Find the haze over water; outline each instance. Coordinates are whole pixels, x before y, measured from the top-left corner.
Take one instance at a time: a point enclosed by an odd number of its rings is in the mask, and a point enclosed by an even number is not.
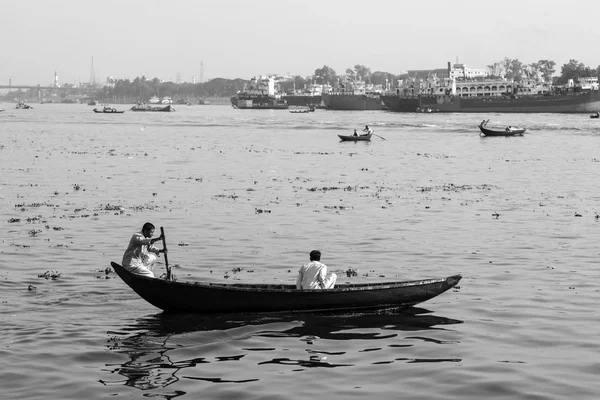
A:
[[[325,395],[329,398],[479,399],[484,398],[555,399],[595,399],[599,388],[598,261],[600,125],[586,115],[412,114],[326,111],[295,115],[286,111],[237,110],[223,106],[177,106],[175,113],[94,114],[89,106],[41,104],[24,111],[0,103],[0,193],[0,217],[6,232],[0,243],[0,320],[3,334],[0,350],[0,378],[4,398],[69,399],[118,397],[201,398],[302,398]],[[291,283],[314,247],[323,251],[322,261],[344,281],[390,281],[464,275],[459,287],[412,309],[379,314],[167,316],[141,299],[108,269],[110,261],[120,261],[131,235],[147,220],[165,228],[170,261],[179,280],[265,282]],[[523,137],[480,138],[476,124],[490,117],[490,126],[523,125],[529,129]],[[337,136],[370,124],[378,136],[368,143],[344,143]],[[353,268],[359,276],[345,276]]]

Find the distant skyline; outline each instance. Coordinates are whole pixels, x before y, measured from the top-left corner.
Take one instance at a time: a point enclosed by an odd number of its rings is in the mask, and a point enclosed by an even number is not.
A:
[[[396,0],[374,0],[354,3],[338,0],[316,2],[293,0],[256,0],[252,2],[240,0],[181,0],[167,3],[155,0],[107,0],[97,3],[68,0],[31,0],[27,2],[4,2],[0,39],[3,57],[0,66],[0,85],[37,84],[53,84],[56,69],[60,84],[90,82],[92,56],[96,83],[104,83],[107,77],[130,79],[141,76],[176,82],[178,73],[182,82],[200,81],[201,62],[204,66],[204,81],[219,77],[248,79],[259,74],[311,75],[325,64],[340,74],[359,63],[373,70],[399,74],[407,70],[445,68],[447,61],[464,63],[473,68],[483,68],[506,57],[517,59],[527,64],[543,59],[555,60],[557,73],[572,58],[592,68],[600,66],[600,52],[596,51],[600,36],[600,28],[595,11],[597,3],[590,1],[573,1],[567,5],[538,0],[508,0],[498,3],[467,0],[456,1],[400,2]]]

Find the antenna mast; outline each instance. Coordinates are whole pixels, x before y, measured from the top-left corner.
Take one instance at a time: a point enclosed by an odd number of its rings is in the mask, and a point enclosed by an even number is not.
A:
[[[91,86],[95,86],[95,73],[94,68],[93,55],[91,58],[91,63],[90,80],[90,84]]]

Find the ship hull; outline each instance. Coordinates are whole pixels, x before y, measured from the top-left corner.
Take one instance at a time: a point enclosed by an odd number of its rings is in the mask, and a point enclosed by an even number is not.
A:
[[[383,104],[379,96],[358,95],[350,94],[323,94],[322,98],[325,108],[333,110],[383,110]]]
[[[234,108],[241,109],[288,109],[288,104],[283,100],[274,98],[267,96],[248,98],[233,96],[231,99],[232,105]]]
[[[317,107],[321,106],[322,100],[322,95],[288,95],[281,98],[285,100],[288,106],[305,106],[303,107],[313,106]]]
[[[401,97],[394,95],[383,95],[382,100],[390,111],[401,112],[439,112],[462,113],[586,113],[595,112],[600,109],[600,91],[587,91],[577,93],[546,95],[534,95],[515,97],[506,96],[498,97],[468,97],[462,98],[450,95],[407,97]]]

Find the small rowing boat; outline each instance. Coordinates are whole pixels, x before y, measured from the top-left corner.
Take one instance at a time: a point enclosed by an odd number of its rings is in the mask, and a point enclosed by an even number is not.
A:
[[[372,132],[368,134],[353,136],[355,135],[338,135],[338,136],[341,140],[342,141],[370,141],[372,136]]]
[[[92,110],[96,113],[117,113],[123,113],[126,111],[118,111],[117,109],[110,107],[106,106],[101,110],[99,110],[95,108]]]
[[[287,284],[234,284],[183,282],[146,277],[133,274],[117,263],[111,262],[111,266],[123,281],[145,301],[166,312],[215,313],[280,312],[310,312],[377,309],[409,307],[431,299],[454,287],[463,278],[459,275],[443,278],[398,282],[340,284],[331,289],[322,290],[308,289],[296,289],[295,285]]]
[[[483,121],[479,126],[481,132],[480,135],[487,136],[520,136],[527,130],[524,128],[516,128],[509,126],[502,130],[495,130],[484,128],[488,121]]]

